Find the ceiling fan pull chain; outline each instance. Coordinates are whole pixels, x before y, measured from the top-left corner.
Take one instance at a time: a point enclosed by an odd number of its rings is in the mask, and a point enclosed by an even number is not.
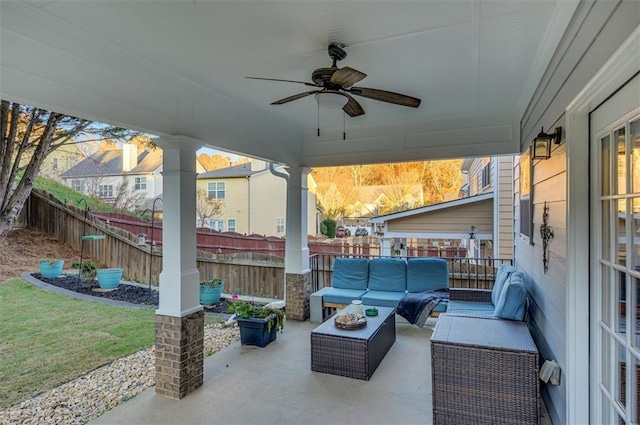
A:
[[[346,140],[346,114],[343,110],[343,140]]]
[[[317,105],[317,137],[320,137],[320,114],[319,109],[320,111],[319,102]]]

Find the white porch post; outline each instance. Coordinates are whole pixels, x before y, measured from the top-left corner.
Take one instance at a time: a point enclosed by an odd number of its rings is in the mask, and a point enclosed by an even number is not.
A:
[[[287,184],[286,231],[285,258],[285,295],[287,310],[287,317],[294,320],[306,320],[309,316],[309,298],[311,291],[309,260],[309,251],[307,238],[308,234],[308,186],[307,182],[310,169],[301,167],[288,167],[289,178]]]
[[[392,252],[391,251],[391,239],[389,238],[381,238],[380,241],[380,255],[383,256],[391,256]]]
[[[179,399],[201,386],[203,382],[203,360],[204,316],[202,307],[199,303],[199,274],[196,261],[196,151],[202,146],[199,141],[180,136],[172,136],[156,141],[163,150],[163,241],[162,269],[159,280],[159,307],[156,313],[156,393]]]

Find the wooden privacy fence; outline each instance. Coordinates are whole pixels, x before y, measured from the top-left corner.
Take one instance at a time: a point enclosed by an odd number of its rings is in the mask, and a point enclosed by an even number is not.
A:
[[[206,228],[198,228],[196,234],[197,249],[217,254],[230,255],[247,252],[276,256],[284,258],[285,254],[285,239],[280,237],[267,236],[256,234],[245,235],[234,232],[222,232]],[[308,245],[311,254],[322,253],[373,255],[379,254],[379,247],[375,239],[368,237],[352,240],[343,240],[337,239],[320,241],[310,238]],[[150,241],[153,229],[153,240],[158,246],[162,245],[162,221],[157,221],[153,224],[140,218],[119,213],[108,213],[98,212],[95,216],[107,222],[111,225],[128,231],[136,235],[141,232],[145,234]]]
[[[26,206],[28,225],[79,251],[83,248],[83,256],[90,259],[102,267],[121,267],[126,278],[134,281],[148,283],[149,279],[150,245],[138,246],[137,235],[98,219],[98,213],[85,215],[85,211],[74,205],[64,205],[48,193],[34,189]],[[282,258],[258,253],[251,253],[220,255],[198,250],[197,266],[202,280],[220,276],[225,280],[225,292],[229,292],[274,298],[284,298],[284,262]],[[162,267],[162,246],[154,246],[153,250],[152,273],[152,285],[157,286],[158,277]],[[88,240],[82,241],[82,235],[103,235],[105,239],[92,241]],[[154,233],[161,235],[162,229],[155,229]]]

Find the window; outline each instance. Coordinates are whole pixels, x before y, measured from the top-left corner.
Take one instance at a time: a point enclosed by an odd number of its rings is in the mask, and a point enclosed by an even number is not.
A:
[[[520,160],[520,181],[519,179],[520,187],[519,201],[520,217],[520,235],[531,239],[532,220],[531,222],[531,203],[530,199],[531,187],[531,168],[530,153],[527,152],[521,155]]]
[[[209,228],[218,231],[224,231],[224,221],[222,220],[209,220]]]
[[[110,185],[99,185],[98,194],[99,198],[112,198],[114,197],[113,190],[113,185],[109,184]]]
[[[232,218],[229,218],[227,221],[227,230],[231,232],[235,232],[236,230],[236,219]]]
[[[72,189],[82,193],[85,193],[86,190],[85,181],[84,179],[72,179],[71,181],[71,185]]]
[[[225,198],[225,182],[212,182],[208,183],[208,194],[209,198],[220,200],[224,200]]]
[[[147,186],[147,184],[146,177],[135,177],[134,182],[134,189],[137,190],[146,190]]]
[[[491,180],[490,167],[490,163],[487,163],[483,168],[481,172],[481,188],[487,188],[490,184]]]
[[[52,161],[52,169],[54,170],[58,170],[59,168],[59,162],[58,158],[53,158]]]
[[[276,233],[284,233],[285,231],[285,220],[283,217],[279,217],[276,221]]]

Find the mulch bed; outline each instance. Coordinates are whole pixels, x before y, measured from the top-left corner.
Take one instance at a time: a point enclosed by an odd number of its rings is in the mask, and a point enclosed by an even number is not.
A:
[[[78,276],[68,275],[62,275],[57,278],[45,278],[39,273],[31,273],[34,278],[55,286],[86,295],[127,302],[135,304],[150,305],[158,306],[159,302],[158,291],[153,288],[150,290],[144,287],[122,283],[116,289],[107,291],[101,291],[96,279],[88,287]],[[230,303],[222,300],[210,306],[203,306],[206,313],[226,313]]]

